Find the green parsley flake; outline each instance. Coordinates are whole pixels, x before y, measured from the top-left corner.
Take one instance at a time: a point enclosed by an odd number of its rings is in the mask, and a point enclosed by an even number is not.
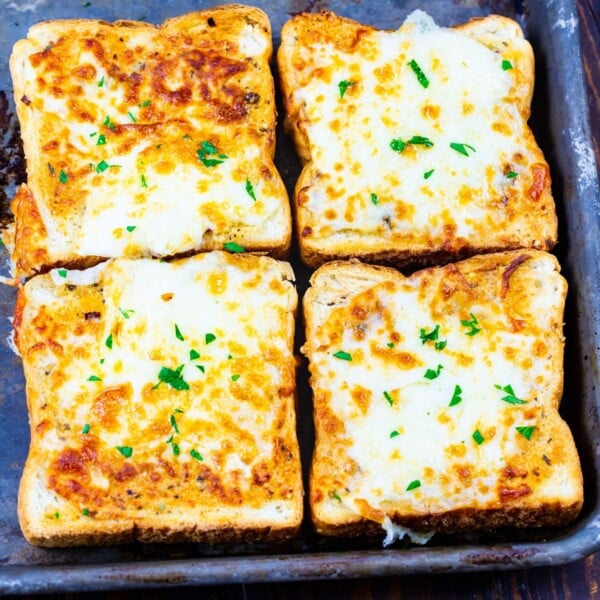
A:
[[[126,227],[126,230],[131,233],[132,232],[136,229],[136,226],[130,225]],[[127,316],[126,318],[128,318]]]
[[[518,433],[522,435],[525,439],[530,440],[532,435],[536,428],[535,426],[519,426],[515,428]]]
[[[135,312],[133,309],[125,309],[119,308],[118,310],[125,319],[129,319],[131,315],[131,314]],[[127,228],[128,230],[130,229],[128,228]]]
[[[460,386],[459,385],[455,385],[453,395],[449,404],[449,408],[450,407],[454,406],[462,402],[462,390]]]
[[[406,491],[411,491],[421,486],[421,484],[420,480],[412,480],[408,485],[406,489]]]
[[[105,341],[105,344],[107,348],[112,349],[113,345],[113,337],[112,333],[108,335]]]
[[[395,345],[393,342],[390,342],[386,344],[388,348],[392,349],[393,347],[394,349]]]
[[[133,451],[132,447],[126,446],[117,446],[116,448],[125,458],[129,458],[133,455]]]
[[[226,242],[223,247],[226,250],[233,253],[244,253],[245,249],[240,245],[234,242]]]
[[[473,432],[472,437],[474,441],[475,441],[477,445],[481,445],[484,441],[484,437],[478,429]]]
[[[399,431],[395,430],[393,430],[390,434],[390,439],[394,438],[400,435]]]
[[[177,324],[175,324],[174,329],[176,338],[180,340],[180,341],[184,341],[185,338],[184,337],[179,328]]]
[[[476,152],[475,148],[468,144],[452,142],[450,144],[450,148],[463,155],[469,157],[469,151]]]
[[[143,103],[138,104],[138,107],[143,108],[149,107],[151,103],[152,102],[148,99],[142,102]]]
[[[383,393],[384,397],[391,407],[392,405],[393,407],[393,399],[389,392],[388,391],[384,391]]]
[[[370,194],[371,201],[374,205],[378,205],[379,204],[379,200],[377,194],[373,193]]]
[[[169,418],[170,423],[175,432],[178,434],[180,433],[176,420],[175,415],[173,414],[171,414]]]
[[[513,67],[512,63],[508,60],[504,59],[501,64],[502,68],[503,71],[511,70]]]
[[[429,341],[434,341],[434,348],[439,351],[444,349],[447,345],[447,340],[439,340],[439,331],[441,325],[437,324],[434,329],[428,332],[423,328],[420,329],[420,338],[423,344]]]
[[[211,334],[210,332],[205,334],[205,343],[208,344],[209,344],[215,341],[216,340],[216,336],[212,333]]]
[[[82,429],[82,434],[87,435],[89,432],[91,427],[89,423],[85,423]]]
[[[106,115],[105,120],[103,122],[103,126],[107,127],[111,130],[114,130],[115,126],[110,117],[110,116]]]
[[[190,455],[195,459],[199,461],[203,461],[203,457],[201,455],[197,450],[193,449],[191,450],[190,451]]]
[[[177,457],[180,453],[180,448],[178,444],[174,442],[171,442],[171,446],[173,454]]]
[[[133,115],[131,111],[128,111],[128,116],[133,123],[136,123],[137,121],[136,117]]]
[[[100,134],[97,139],[96,144],[97,145],[105,145],[107,142],[106,137],[104,134]]]
[[[518,173],[513,171],[509,171],[506,176],[507,178],[511,179],[515,179],[518,175]]]
[[[333,356],[341,360],[350,361],[352,361],[352,357],[350,353],[349,353],[345,351],[341,350],[334,353]]]
[[[60,518],[60,514],[57,510],[57,512],[55,512],[53,516],[54,516],[54,518],[58,520]]]
[[[428,148],[434,145],[432,141],[427,137],[415,135],[410,138],[409,140],[405,141],[400,138],[391,139],[393,140],[390,143],[390,148],[398,153],[402,153],[407,146],[412,145],[422,145]]]
[[[82,513],[82,515],[88,517],[90,516],[90,512],[88,508],[83,508]]]
[[[431,369],[427,369],[424,375],[425,379],[431,380],[436,379],[440,374],[443,367],[440,363],[435,370]]]
[[[256,198],[253,186],[250,180],[246,178],[245,186],[245,190],[250,197],[251,197],[253,201],[256,201]]]
[[[429,84],[429,80],[416,61],[414,59],[407,63],[412,70],[415,74],[419,83],[425,88],[428,88]]]
[[[92,375],[88,377],[88,381],[93,382],[98,382],[103,380],[99,377],[95,375]]]
[[[148,185],[147,180],[144,174],[141,174],[140,181],[141,187],[144,188],[148,188]]]
[[[58,275],[62,278],[66,278],[67,276],[67,270],[65,269],[58,269]]]
[[[513,389],[511,385],[502,386],[498,384],[494,384],[495,388],[502,391],[508,394],[500,399],[512,405],[522,405],[528,402],[515,396]]]
[[[468,328],[468,331],[465,332],[466,335],[471,337],[475,335],[481,331],[481,328],[476,326],[480,324],[477,319],[472,312],[468,315],[472,318],[469,320],[462,320],[460,321],[462,325]]]
[[[183,378],[182,372],[184,365],[181,365],[175,370],[162,366],[158,375],[159,383],[155,385],[153,389],[155,389],[163,382],[178,391],[187,390],[189,389],[189,385]]]
[[[338,83],[338,87],[340,98],[343,98],[345,94],[349,87],[356,85],[356,81],[347,80],[343,80]]]
[[[104,76],[102,76],[100,80],[98,82],[97,86],[99,87],[103,87],[105,80]]]
[[[196,365],[196,368],[199,370],[203,373],[205,373],[205,367],[202,365]]]
[[[66,184],[68,180],[68,175],[65,171],[61,169],[59,175],[59,180],[61,184]]]
[[[231,376],[231,380],[234,382],[235,382],[240,378],[240,374],[234,374]]]
[[[330,496],[331,498],[336,500],[341,503],[341,497],[336,493],[338,492],[334,491],[330,493]]]
[[[109,168],[110,165],[104,160],[102,160],[97,164],[96,168],[96,172],[100,174],[102,173]]]
[[[433,173],[434,173],[435,169],[428,170],[430,171],[425,172],[423,176],[426,180],[430,178]]]
[[[197,350],[191,349],[189,355],[189,360],[195,360],[200,358],[200,354],[196,351]]]
[[[199,159],[205,167],[214,167],[223,163],[228,156],[219,152],[216,146],[207,140],[200,142],[200,146],[197,150],[196,153]]]

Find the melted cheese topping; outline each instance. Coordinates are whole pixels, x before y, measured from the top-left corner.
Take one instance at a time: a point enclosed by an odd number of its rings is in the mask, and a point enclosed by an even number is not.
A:
[[[43,466],[47,486],[57,499],[45,509],[50,516],[58,511],[72,522],[80,520],[84,507],[97,519],[148,517],[153,514],[176,515],[182,519],[209,509],[223,518],[244,507],[282,523],[298,518],[301,487],[293,408],[295,365],[292,349],[296,296],[290,267],[267,258],[210,253],[170,264],[145,259],[108,262],[88,272],[56,270],[25,285],[26,302],[17,328],[19,348],[24,359],[32,410],[32,429],[35,437],[29,461]]]
[[[445,251],[489,242],[491,247],[502,247],[513,239],[543,247],[547,233],[527,225],[529,209],[543,214],[552,210],[551,204],[540,207],[537,170],[548,168],[528,129],[523,105],[519,57],[528,64],[528,44],[522,38],[511,40],[511,54],[501,55],[460,31],[438,27],[420,12],[395,32],[360,29],[354,44],[335,43],[325,31],[320,36],[309,30],[310,42],[299,36],[291,58],[297,79],[290,104],[298,107],[299,128],[306,136],[310,157],[297,198],[301,234],[306,245],[319,251],[341,255],[376,249],[416,252]],[[517,209],[524,200],[530,208]],[[359,233],[361,238],[347,237]]]
[[[515,256],[513,262],[480,268],[477,272],[452,266],[423,272],[406,279],[374,275],[370,285],[367,273],[361,282],[311,330],[316,337],[307,346],[315,394],[315,408],[318,443],[313,466],[313,496],[332,510],[337,506],[388,526],[388,542],[393,539],[385,516],[430,515],[454,511],[498,508],[516,497],[526,501],[537,496],[553,502],[577,489],[577,474],[565,474],[566,440],[551,431],[562,383],[559,375],[561,350],[560,327],[565,284],[556,270],[554,258]]]
[[[16,46],[11,61],[29,171],[29,184],[43,223],[48,264],[90,256],[109,257],[171,256],[199,248],[220,248],[227,239],[244,239],[248,248],[281,247],[288,243],[285,233],[291,228],[286,190],[272,162],[275,119],[272,79],[268,64],[272,46],[262,23],[244,22],[242,9],[238,22],[227,23],[215,14],[216,27],[206,26],[208,12],[188,15],[159,28],[148,25],[121,27],[93,21],[60,22],[36,25]],[[18,247],[16,253],[32,251]]]

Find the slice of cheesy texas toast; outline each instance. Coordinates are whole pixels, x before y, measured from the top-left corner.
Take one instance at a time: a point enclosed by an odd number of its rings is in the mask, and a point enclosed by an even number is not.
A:
[[[212,252],[170,263],[149,259],[116,259],[84,271],[55,270],[33,278],[19,289],[15,318],[15,342],[23,359],[31,432],[31,444],[19,492],[19,517],[24,534],[31,543],[47,546],[114,543],[128,541],[244,541],[273,540],[295,535],[302,518],[302,485],[295,425],[295,361],[293,343],[297,297],[290,265],[267,257]]]
[[[236,242],[251,250],[262,250],[279,257],[285,256],[291,237],[290,209],[285,187],[273,164],[275,119],[274,86],[269,66],[272,49],[270,22],[262,10],[232,5],[170,18],[160,28],[143,22],[120,21],[113,24],[94,20],[66,20],[38,23],[14,46],[10,64],[29,177],[16,196],[12,206],[16,219],[16,246],[13,257],[18,275],[28,275],[56,266],[87,266],[107,257],[171,256],[223,247],[225,242]]]
[[[575,519],[582,505],[582,477],[578,456],[570,431],[558,412],[563,383],[563,314],[566,286],[555,257],[541,251],[529,250],[482,255],[440,268],[426,269],[407,277],[388,267],[368,266],[355,261],[329,263],[315,272],[304,302],[307,341],[302,351],[309,357],[317,442],[312,463],[310,503],[317,530],[325,534],[374,533],[383,526],[389,542],[407,532],[419,542],[432,533],[488,529],[503,526],[557,526]]]
[[[438,27],[426,14],[416,10],[398,31],[381,31],[329,13],[297,15],[284,25],[278,61],[286,109],[286,126],[305,165],[296,187],[295,200],[301,256],[312,267],[330,259],[356,257],[372,262],[384,261],[396,264],[424,264],[470,254],[527,247],[549,250],[556,241],[557,225],[548,166],[527,124],[534,81],[534,55],[518,24],[508,18],[492,16],[451,29]]]

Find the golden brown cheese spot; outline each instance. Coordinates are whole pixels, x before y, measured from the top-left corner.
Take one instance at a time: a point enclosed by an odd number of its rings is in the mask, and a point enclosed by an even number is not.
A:
[[[223,294],[227,290],[228,282],[227,277],[227,273],[223,271],[224,272],[215,272],[210,274],[208,278],[208,286],[209,292],[213,295],[218,295]]]
[[[531,166],[532,183],[528,191],[529,196],[533,201],[537,202],[545,190],[550,187],[550,176],[548,167],[544,164],[536,163]]]
[[[372,398],[372,394],[371,390],[369,390],[359,385],[355,385],[350,389],[351,396],[353,400],[363,415],[367,415],[368,413]]]
[[[114,431],[118,428],[120,415],[122,410],[126,409],[132,397],[132,389],[130,384],[126,384],[120,386],[103,390],[99,395],[94,398],[91,410],[92,413],[99,422],[103,428],[109,431]]]
[[[450,445],[445,448],[445,453],[450,457],[454,457],[459,458],[463,457],[466,453],[466,445],[462,443],[457,443],[459,444],[454,444]]]
[[[491,126],[492,130],[507,136],[511,136],[512,132],[510,128],[506,123],[502,122],[494,122]]]
[[[414,216],[416,212],[416,208],[414,205],[406,203],[400,200],[396,200],[394,207],[394,213],[396,218],[401,221],[410,221]]]
[[[466,116],[467,115],[472,114],[475,109],[474,105],[472,103],[465,101],[463,101],[462,106],[462,114]]]
[[[370,505],[368,501],[360,498],[354,500],[357,509],[360,514],[367,519],[379,523],[383,523],[385,519],[386,515],[384,511],[375,508]]]
[[[441,107],[438,105],[431,104],[427,102],[421,108],[421,115],[425,118],[435,120],[439,120],[441,113]]]

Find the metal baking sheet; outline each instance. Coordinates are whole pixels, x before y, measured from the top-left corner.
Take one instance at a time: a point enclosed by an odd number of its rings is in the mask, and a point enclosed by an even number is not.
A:
[[[327,9],[381,28],[397,28],[409,12],[424,7],[440,24],[451,25],[494,12],[518,19],[534,47],[538,66],[531,125],[550,163],[560,222],[560,242],[556,251],[570,286],[566,314],[565,390],[561,412],[572,428],[581,457],[585,483],[585,504],[580,518],[570,527],[556,531],[530,532],[505,531],[483,538],[435,537],[427,547],[398,543],[390,549],[382,549],[380,540],[331,540],[317,537],[306,522],[300,538],[284,545],[234,545],[211,547],[200,544],[154,545],[137,544],[93,549],[43,549],[30,546],[22,537],[16,517],[17,488],[29,441],[21,361],[9,348],[14,291],[0,285],[0,594],[118,589],[138,587],[356,577],[413,573],[504,569],[559,564],[576,560],[600,548],[600,493],[597,473],[600,466],[600,191],[592,147],[581,58],[577,13],[574,0],[431,0],[426,3],[410,0],[253,0],[270,15],[277,47],[281,25],[294,13]],[[157,24],[168,17],[220,3],[188,0],[149,0],[145,2],[24,0],[0,0],[0,213],[5,214],[16,185],[25,177],[7,60],[13,43],[36,21],[61,18],[143,19]],[[312,441],[312,406],[304,369],[300,371],[299,430],[306,472]],[[289,139],[279,130],[276,162],[291,192],[300,168]],[[301,294],[306,286],[307,271],[295,262]]]

